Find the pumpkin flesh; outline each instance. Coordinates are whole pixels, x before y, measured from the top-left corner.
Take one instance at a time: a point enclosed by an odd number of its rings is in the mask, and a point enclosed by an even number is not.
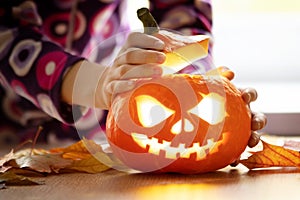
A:
[[[178,34],[163,30],[161,30],[157,33],[153,35],[161,40],[165,43],[164,52],[166,56],[166,60],[163,64],[162,62],[163,74],[171,74],[180,70],[196,61],[205,57],[208,55],[209,36],[203,35],[197,35],[187,36]]]

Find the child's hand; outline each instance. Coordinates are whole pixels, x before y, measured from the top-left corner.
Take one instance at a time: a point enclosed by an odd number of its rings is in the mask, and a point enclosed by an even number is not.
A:
[[[146,34],[137,32],[132,32],[128,37],[126,42],[120,51],[112,66],[105,69],[101,78],[99,82],[97,91],[100,91],[98,97],[101,102],[98,103],[103,106],[101,107],[109,108],[113,96],[120,93],[125,92],[134,88],[135,86],[135,79],[142,78],[149,78],[159,76],[162,74],[162,70],[159,64],[162,64],[165,60],[165,55],[162,51],[164,47],[164,43],[157,38]]]
[[[102,109],[109,109],[113,97],[117,94],[133,89],[135,86],[136,79],[143,78],[150,78],[162,75],[162,70],[159,65],[165,61],[165,55],[162,51],[164,47],[164,43],[155,37],[141,33],[135,32],[129,35],[127,40],[114,61],[111,67],[102,66],[96,63],[89,62],[88,60],[80,61],[73,66],[64,77],[61,93],[63,102],[80,105],[87,107],[96,107]]]

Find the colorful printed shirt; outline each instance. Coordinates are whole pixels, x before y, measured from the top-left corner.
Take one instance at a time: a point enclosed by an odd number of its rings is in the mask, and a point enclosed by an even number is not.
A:
[[[18,143],[29,138],[33,138],[39,125],[44,128],[39,137],[39,141],[48,141],[51,134],[59,138],[69,138],[78,139],[82,137],[93,137],[105,132],[105,119],[107,111],[96,109],[86,109],[82,113],[82,107],[68,105],[62,102],[60,96],[60,89],[64,75],[73,64],[83,59],[88,59],[94,62],[106,64],[110,62],[115,52],[125,39],[126,35],[130,31],[130,20],[126,11],[132,0],[45,0],[41,1],[7,0],[1,0],[0,5],[0,95],[1,106],[0,113],[0,144],[7,143]],[[161,27],[167,27],[186,34],[211,34],[212,24],[211,4],[209,0],[154,0],[150,2],[151,12]],[[186,68],[181,72],[188,73],[202,73],[211,68],[211,55]]]

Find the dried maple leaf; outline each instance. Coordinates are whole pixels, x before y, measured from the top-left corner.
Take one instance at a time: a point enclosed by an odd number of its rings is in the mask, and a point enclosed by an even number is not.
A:
[[[66,169],[76,170],[77,171],[91,173],[97,173],[105,171],[111,168],[105,165],[96,158],[95,156],[91,155],[89,156],[91,157],[82,160],[78,160],[74,161],[73,162],[70,166],[66,167]]]
[[[0,172],[5,172],[12,168],[15,169],[23,169],[21,168],[30,169],[39,172],[51,173],[52,172],[59,173],[62,169],[81,171],[79,172],[96,173],[101,172],[110,168],[101,162],[102,158],[108,159],[106,155],[103,151],[100,145],[96,144],[93,140],[84,139],[67,147],[63,148],[55,148],[50,150],[40,149],[26,149],[20,150],[14,153],[13,150],[2,158],[0,160]]]
[[[70,160],[62,158],[61,154],[57,153],[51,153],[48,151],[41,149],[42,150],[34,149],[35,150],[29,149],[25,149],[27,150],[23,150],[17,154],[16,155],[15,162],[20,166],[18,167],[23,168],[27,167],[36,171],[41,172],[45,172],[49,173],[54,172],[58,173],[60,169],[64,168],[67,166],[72,164],[72,160]]]
[[[62,153],[62,157],[68,159],[77,160],[88,159],[92,153],[93,154],[94,154],[98,152],[103,152],[103,151],[100,145],[96,144],[93,140],[88,140],[84,138],[85,139],[80,140],[80,141],[69,146],[64,148],[56,148],[50,149],[50,152],[55,153]]]
[[[20,185],[37,185],[44,184],[44,182],[38,181],[36,181],[30,178],[20,175],[18,175],[12,172],[9,171],[1,174],[0,175],[0,183],[3,184],[3,188],[5,188],[6,185],[15,185],[13,186]]]
[[[263,150],[261,151],[255,152],[248,158],[240,161],[240,163],[250,169],[258,168],[275,167],[300,167],[300,152],[282,147],[283,146],[278,146],[270,144],[264,141],[262,141],[263,146]]]
[[[5,172],[14,167],[17,168],[29,168],[38,172],[45,172],[49,173],[53,172],[57,172],[60,170],[59,169],[63,168],[72,163],[72,161],[70,160],[65,159],[61,157],[61,154],[55,153],[50,153],[49,151],[42,149],[24,149],[19,151],[15,153],[14,154],[13,150],[0,159],[0,172]]]
[[[104,171],[110,168],[106,165],[102,163],[98,157],[101,155],[100,158],[104,157],[106,156],[102,149],[100,145],[96,144],[93,140],[82,139],[82,140],[69,146],[65,148],[59,148],[51,149],[50,152],[62,153],[62,157],[66,159],[70,159],[74,161],[72,163],[71,165],[66,167],[65,169],[69,169],[78,171],[83,172],[92,173],[96,173]]]

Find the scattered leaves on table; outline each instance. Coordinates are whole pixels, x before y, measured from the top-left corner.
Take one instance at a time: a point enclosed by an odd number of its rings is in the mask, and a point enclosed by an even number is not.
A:
[[[246,159],[240,161],[243,165],[250,169],[258,168],[279,167],[299,167],[300,169],[300,152],[295,150],[290,149],[284,146],[279,146],[267,143],[268,142],[262,141],[263,145],[263,151],[253,152],[251,156]]]
[[[67,172],[99,173],[111,168],[107,166],[122,165],[118,161],[113,159],[102,150],[101,146],[97,144],[92,140],[83,139],[69,146],[62,148],[54,148],[49,150],[32,148],[24,149],[14,152],[13,149],[7,154],[0,158],[0,189],[4,189],[10,185],[39,185],[44,183],[34,180],[34,176],[38,174],[42,175],[47,174],[55,174]],[[286,141],[283,146],[278,146],[262,141],[263,147],[262,151],[255,152],[249,157],[240,161],[243,165],[250,169],[272,167],[300,167],[300,154],[299,150],[300,146],[300,142]]]
[[[53,172],[58,173],[60,169],[65,168],[72,164],[72,160],[66,159],[65,159],[58,153],[51,153],[48,151],[41,149],[26,149],[22,151],[15,154],[16,156],[15,161],[17,165],[21,168],[29,168],[38,172],[42,172],[49,173]]]
[[[70,159],[74,160],[73,164],[69,167],[69,169],[73,169],[85,172],[92,173],[97,173],[105,170],[108,169],[108,166],[104,165],[100,162],[100,160],[107,165],[115,167],[116,166],[122,166],[123,164],[118,160],[114,157],[110,157],[107,153],[104,153],[100,145],[97,144],[91,140],[84,139],[66,148],[54,148],[50,150],[53,153],[62,153],[62,157],[66,159]]]
[[[16,152],[12,150],[7,154],[0,158],[0,173],[1,177],[0,182],[1,184],[5,183],[6,185],[11,184],[28,185],[35,181],[20,175],[23,175],[24,171],[18,170],[19,174],[15,174],[12,170],[21,169],[26,171],[27,170],[36,172],[49,174],[50,173],[61,173],[67,171],[91,173],[99,173],[111,168],[99,161],[102,157],[106,157],[103,159],[107,160],[107,155],[103,151],[100,145],[96,144],[93,140],[82,139],[82,140],[67,147],[63,148],[56,148],[48,150],[42,149],[31,149],[33,148],[23,149]],[[2,187],[6,187],[3,184]]]
[[[100,145],[96,144],[95,142],[91,140],[84,139],[66,148],[56,148],[49,150],[53,153],[61,153],[61,155],[64,159],[68,159],[72,160],[72,164],[65,168],[67,169],[76,170],[78,171],[90,173],[98,173],[106,170],[110,168],[109,167],[100,162],[101,158],[102,158],[106,159],[106,155],[103,151]],[[101,154],[101,156],[99,159],[99,154]]]

